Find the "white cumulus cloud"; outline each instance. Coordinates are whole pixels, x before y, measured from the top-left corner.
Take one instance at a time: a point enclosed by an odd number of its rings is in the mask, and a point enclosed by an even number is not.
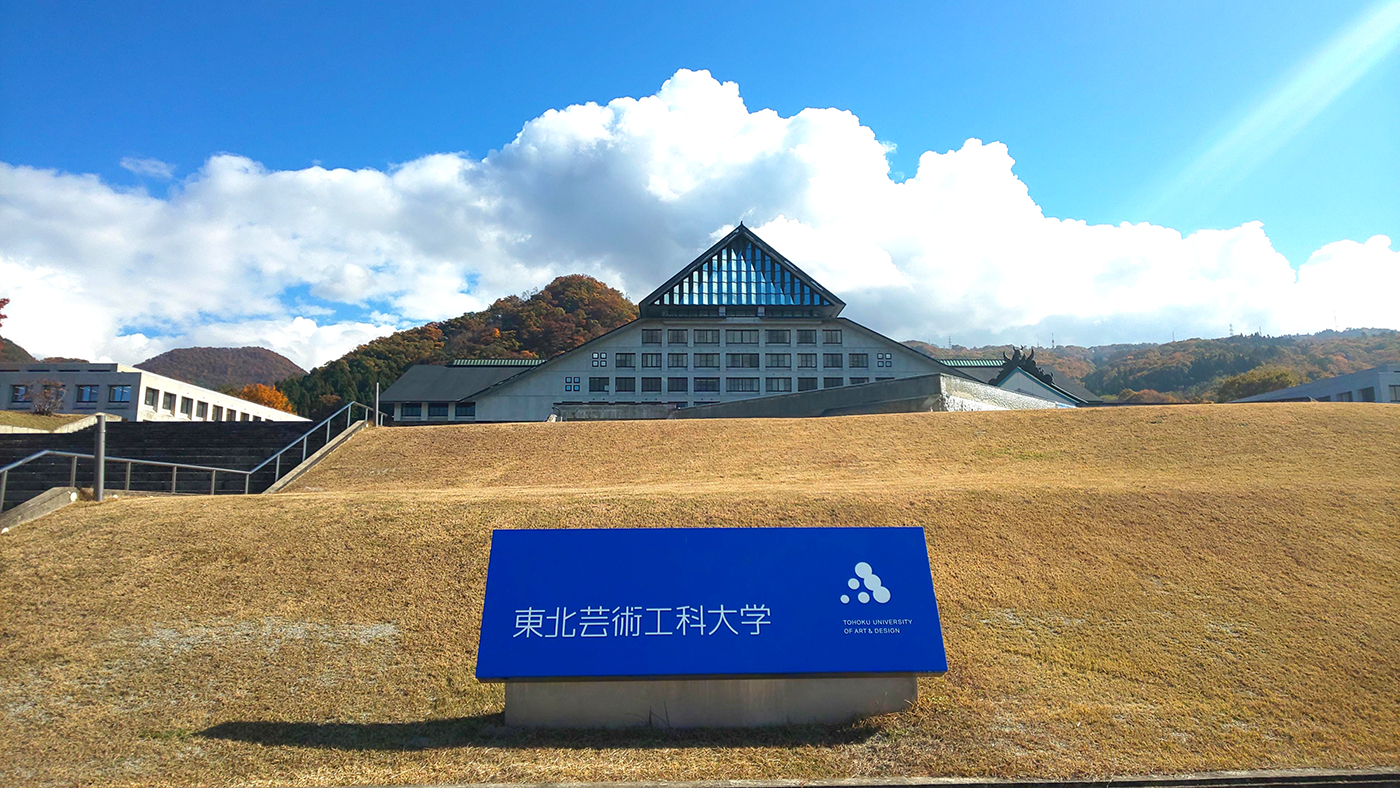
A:
[[[173,178],[175,168],[172,164],[156,159],[149,158],[123,157],[119,163],[121,167],[135,174],[165,180]]]
[[[811,108],[786,118],[770,110],[749,111],[735,83],[717,81],[707,72],[681,70],[654,95],[551,110],[525,124],[515,139],[484,158],[438,152],[386,170],[312,168],[276,172],[240,155],[218,154],[161,195],[115,188],[94,176],[0,164],[0,295],[13,298],[4,334],[34,352],[135,361],[173,346],[262,344],[309,368],[400,326],[457,315],[571,272],[590,273],[640,298],[741,219],[850,304],[846,314],[894,337],[963,342],[1060,340],[1082,344],[1224,334],[1227,326],[1273,333],[1312,331],[1338,324],[1397,327],[1400,255],[1386,236],[1329,243],[1294,271],[1257,223],[1190,234],[1151,224],[1096,225],[1042,214],[1001,143],[969,140],[956,151],[923,153],[912,178],[892,180],[887,155],[891,147],[848,111]]]

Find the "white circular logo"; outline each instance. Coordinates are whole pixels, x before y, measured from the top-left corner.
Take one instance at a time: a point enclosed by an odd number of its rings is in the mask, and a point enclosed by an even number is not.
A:
[[[864,586],[865,590],[860,591],[857,595],[858,601],[863,604],[869,603],[872,598],[878,603],[887,603],[892,596],[888,588],[883,586],[880,577],[874,573],[870,564],[862,561],[856,564],[854,568],[855,577],[848,579],[847,586],[852,590],[857,590]],[[841,594],[840,601],[844,604],[849,604],[852,598],[847,594]]]

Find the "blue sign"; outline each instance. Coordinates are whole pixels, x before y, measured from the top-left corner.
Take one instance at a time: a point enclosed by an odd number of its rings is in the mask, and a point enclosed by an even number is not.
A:
[[[583,678],[732,677],[944,673],[947,665],[923,528],[860,527],[856,528],[745,528],[498,530],[493,533],[476,671],[482,681]]]

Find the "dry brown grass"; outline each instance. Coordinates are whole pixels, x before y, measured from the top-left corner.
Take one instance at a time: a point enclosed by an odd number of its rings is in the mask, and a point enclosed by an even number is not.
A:
[[[1176,407],[1067,412],[933,414],[794,421],[698,421],[478,426],[377,430],[357,436],[289,493],[249,498],[153,498],[81,505],[0,538],[0,784],[329,784],[449,781],[609,780],[967,774],[1065,776],[1265,767],[1400,765],[1400,483],[1400,407],[1340,404]],[[927,531],[951,666],[946,678],[923,680],[916,709],[848,726],[737,732],[520,733],[500,729],[501,689],[471,678],[489,536],[492,527],[921,524]]]
[[[29,412],[15,411],[0,411],[0,425],[45,430],[52,430],[74,421],[88,417],[84,414],[66,414],[40,415]]]

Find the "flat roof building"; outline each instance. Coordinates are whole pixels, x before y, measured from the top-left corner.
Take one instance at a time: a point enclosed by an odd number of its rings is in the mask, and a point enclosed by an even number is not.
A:
[[[1400,403],[1400,364],[1386,364],[1371,369],[1324,379],[1274,391],[1233,400],[1239,402],[1299,401],[1376,402]]]
[[[498,359],[462,360],[447,366],[414,366],[381,396],[381,405],[399,423],[434,421],[538,421],[554,415],[563,418],[664,418],[678,410],[851,387],[903,378],[940,375],[978,383],[974,378],[840,315],[845,303],[741,225],[639,302],[639,318],[547,361]],[[1013,394],[1000,402],[1031,401]],[[1042,397],[1034,407],[1057,405]],[[797,398],[783,400],[800,412]]]
[[[303,417],[133,367],[112,363],[36,363],[0,363],[0,392],[7,410],[32,410],[35,396],[47,387],[59,401],[53,412],[68,414],[109,413],[130,421],[307,421]]]

